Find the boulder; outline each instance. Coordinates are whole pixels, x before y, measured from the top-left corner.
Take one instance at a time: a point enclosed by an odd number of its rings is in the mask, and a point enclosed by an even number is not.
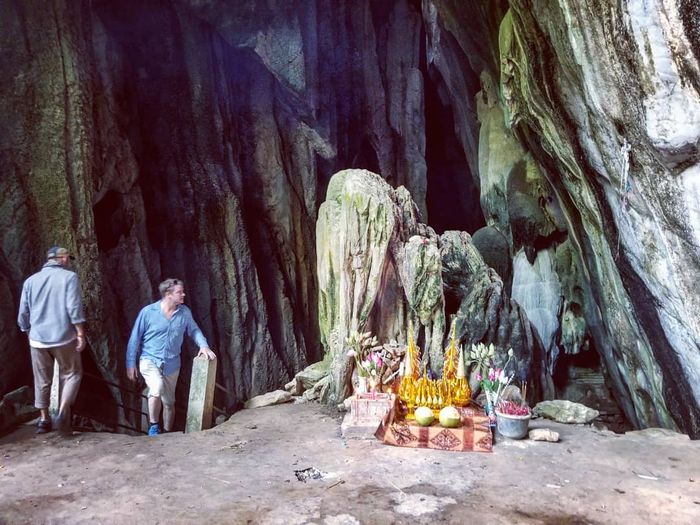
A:
[[[590,422],[599,416],[599,412],[584,405],[566,400],[552,400],[538,403],[533,409],[533,413],[538,416],[544,417],[562,423],[576,423],[581,424]]]
[[[472,242],[479,252],[487,265],[494,269],[504,282],[507,283],[511,281],[511,269],[512,265],[510,255],[510,248],[506,236],[494,226],[487,226],[476,231],[472,236]]]
[[[39,410],[33,406],[33,389],[27,385],[6,394],[0,401],[0,434],[16,425],[32,419],[39,415]]]
[[[244,403],[244,408],[249,409],[285,403],[292,401],[293,398],[292,394],[284,390],[276,390],[265,394],[254,397]]]
[[[286,385],[285,386],[285,390],[289,390],[295,395],[300,395],[307,390],[312,388],[323,378],[328,374],[328,363],[325,361],[320,361],[311,365],[310,365],[300,372],[296,374],[294,380]],[[286,388],[293,384],[293,391]]]

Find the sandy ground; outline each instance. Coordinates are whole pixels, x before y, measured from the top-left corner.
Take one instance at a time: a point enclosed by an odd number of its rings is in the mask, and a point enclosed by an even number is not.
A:
[[[53,433],[36,437],[27,425],[0,440],[0,523],[179,523],[328,524],[529,523],[551,524],[574,523],[667,524],[700,523],[700,443],[684,436],[655,430],[617,435],[588,427],[559,425],[546,421],[534,421],[531,426],[546,426],[562,433],[561,443],[500,441],[491,454],[417,450],[391,447],[374,440],[344,440],[340,435],[340,418],[317,404],[292,404],[237,412],[226,424],[197,434],[169,434],[151,438],[101,433],[84,433],[65,438]],[[299,481],[294,472],[313,467],[324,473],[323,478]]]

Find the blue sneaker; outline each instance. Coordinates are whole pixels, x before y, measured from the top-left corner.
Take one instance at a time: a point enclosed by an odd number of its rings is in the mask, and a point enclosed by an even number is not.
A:
[[[158,423],[152,423],[149,427],[148,432],[148,436],[152,436],[160,434],[160,428]]]

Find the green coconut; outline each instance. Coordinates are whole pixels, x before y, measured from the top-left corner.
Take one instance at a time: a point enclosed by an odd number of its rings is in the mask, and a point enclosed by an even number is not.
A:
[[[425,406],[420,406],[415,411],[415,418],[417,423],[422,426],[428,426],[434,421],[434,416],[433,412],[430,408]]]
[[[449,428],[454,428],[459,426],[461,422],[461,418],[459,412],[455,407],[451,406],[447,406],[442,409],[439,414],[439,420],[442,427]]]

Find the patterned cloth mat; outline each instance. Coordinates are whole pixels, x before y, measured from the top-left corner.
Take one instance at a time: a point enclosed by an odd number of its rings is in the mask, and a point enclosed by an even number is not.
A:
[[[438,450],[492,452],[492,435],[488,419],[483,410],[475,407],[458,408],[461,416],[462,424],[457,428],[442,428],[437,420],[430,426],[424,427],[419,425],[413,420],[405,420],[398,412],[398,402],[391,411],[384,417],[377,430],[375,436],[386,444],[403,447],[439,449]]]

